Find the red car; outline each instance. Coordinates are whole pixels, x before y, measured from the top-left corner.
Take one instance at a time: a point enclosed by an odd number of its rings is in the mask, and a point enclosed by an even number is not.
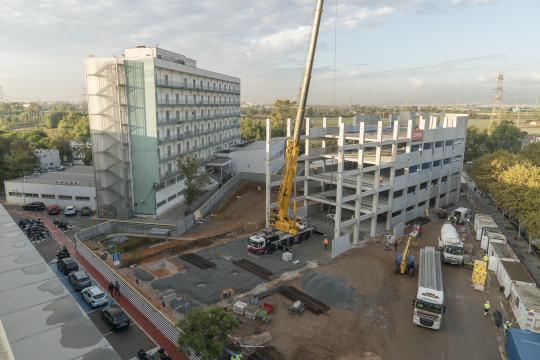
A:
[[[47,213],[50,215],[56,215],[60,214],[61,210],[60,206],[56,205],[52,205],[47,207]]]

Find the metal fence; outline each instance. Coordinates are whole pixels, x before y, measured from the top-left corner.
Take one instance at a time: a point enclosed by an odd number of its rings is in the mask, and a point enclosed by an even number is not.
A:
[[[181,334],[181,330],[158,309],[151,303],[140,293],[128,283],[111,268],[90,250],[77,234],[76,236],[76,246],[77,250],[104,278],[113,283],[118,281],[121,294],[134,306],[165,336],[172,342],[176,344],[178,339]],[[192,360],[204,360],[199,356],[190,347],[182,346],[181,351]],[[98,224],[93,231],[87,231],[82,234],[100,236],[99,231],[105,231],[101,235],[111,232],[107,226],[101,227],[101,229]]]

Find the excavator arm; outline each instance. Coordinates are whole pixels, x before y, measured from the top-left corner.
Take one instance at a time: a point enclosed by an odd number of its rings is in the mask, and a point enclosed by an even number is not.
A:
[[[292,136],[287,141],[285,153],[285,162],[279,190],[277,198],[277,206],[276,210],[272,215],[272,226],[276,229],[295,235],[299,232],[296,222],[296,201],[293,199],[293,217],[289,217],[289,210],[292,193],[296,176],[299,151],[300,135],[304,120],[305,109],[310,83],[313,64],[324,0],[318,0],[314,16],[304,75],[298,107],[294,125],[294,131]]]

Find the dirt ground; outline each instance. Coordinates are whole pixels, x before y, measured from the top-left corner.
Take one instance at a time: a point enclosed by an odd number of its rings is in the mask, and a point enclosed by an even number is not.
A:
[[[198,224],[181,237],[185,239],[210,238],[218,236],[224,236],[231,233],[242,234],[253,233],[263,228],[265,224],[265,194],[263,185],[252,182],[244,182],[222,202],[221,206],[213,211],[207,218],[203,224]]]
[[[322,266],[305,273],[290,283],[331,305],[331,309],[326,313],[318,316],[307,311],[301,316],[288,314],[290,301],[280,295],[274,295],[263,300],[276,306],[270,325],[252,325],[254,332],[269,331],[274,339],[271,344],[279,350],[287,359],[306,360],[338,359],[342,360],[363,359],[367,360],[394,359],[500,359],[499,346],[497,339],[501,339],[502,332],[494,326],[492,318],[483,316],[482,305],[489,298],[495,309],[501,310],[504,317],[511,318],[511,313],[500,293],[495,279],[488,279],[488,287],[484,292],[474,291],[470,285],[471,269],[443,264],[443,278],[447,309],[441,330],[434,331],[414,325],[412,321],[413,311],[411,304],[417,290],[418,276],[397,275],[393,273],[394,250],[386,251],[381,243],[371,242],[362,248],[354,249]],[[431,222],[424,226],[422,238],[411,250],[418,260],[419,249],[427,245],[436,246],[438,233],[443,222],[433,216]]]

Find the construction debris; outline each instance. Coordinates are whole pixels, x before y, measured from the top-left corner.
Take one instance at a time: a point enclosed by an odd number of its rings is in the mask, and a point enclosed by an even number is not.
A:
[[[238,266],[256,275],[265,280],[270,280],[270,278],[274,275],[273,272],[272,272],[265,268],[250,261],[245,259],[240,259],[242,260],[233,260],[233,263]]]
[[[202,269],[206,269],[213,268],[217,265],[215,263],[200,256],[194,253],[189,253],[185,254],[179,255],[180,258]]]

